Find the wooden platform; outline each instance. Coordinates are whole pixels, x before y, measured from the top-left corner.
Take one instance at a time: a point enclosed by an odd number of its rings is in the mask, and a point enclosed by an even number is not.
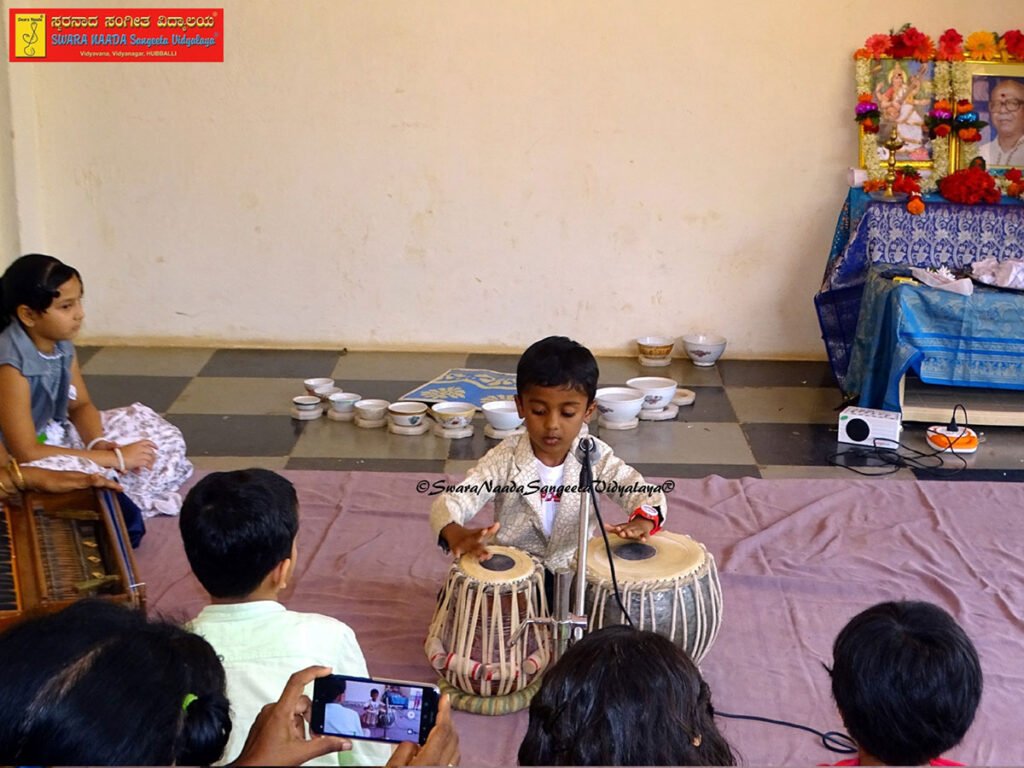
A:
[[[900,381],[900,402],[904,421],[944,424],[949,423],[954,406],[961,403],[967,411],[967,420],[970,425],[1011,426],[1024,426],[1024,390],[960,387],[954,387],[926,384],[914,375],[905,375]],[[962,416],[958,413],[957,420],[962,422]]]

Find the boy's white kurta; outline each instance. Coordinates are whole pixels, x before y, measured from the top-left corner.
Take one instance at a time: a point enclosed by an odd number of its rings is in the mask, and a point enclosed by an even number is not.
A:
[[[547,569],[554,571],[569,568],[576,554],[580,503],[578,488],[581,466],[577,453],[580,437],[575,439],[564,463],[563,491],[549,539],[543,532],[539,476],[529,436],[525,433],[507,438],[490,450],[455,488],[440,495],[432,504],[429,521],[436,537],[449,522],[466,525],[488,501],[495,501],[495,520],[502,524],[495,538],[496,543],[524,550],[541,560]],[[657,507],[665,520],[666,500],[660,488],[646,482],[641,474],[616,456],[608,444],[594,438],[597,456],[592,458],[595,487],[598,492],[612,499],[628,514],[644,504]],[[601,510],[605,523],[623,522],[623,512],[603,505]],[[591,508],[590,535],[599,535],[594,514]]]

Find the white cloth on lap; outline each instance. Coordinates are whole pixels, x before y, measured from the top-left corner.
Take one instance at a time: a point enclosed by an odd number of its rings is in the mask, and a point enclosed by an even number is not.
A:
[[[156,458],[152,468],[123,472],[113,472],[84,457],[69,455],[52,456],[34,461],[27,465],[57,470],[105,474],[116,478],[123,486],[126,494],[139,506],[145,516],[151,517],[158,514],[175,515],[180,511],[182,500],[178,490],[193,473],[193,466],[187,458],[184,437],[179,429],[147,406],[139,403],[100,412],[105,437],[123,446],[146,438],[156,445]],[[84,449],[84,444],[73,424],[50,421],[45,430],[48,445]]]

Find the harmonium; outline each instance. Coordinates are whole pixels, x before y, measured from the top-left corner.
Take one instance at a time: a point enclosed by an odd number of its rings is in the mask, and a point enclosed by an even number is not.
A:
[[[0,532],[0,631],[23,618],[40,613],[59,610],[79,599],[93,597],[120,602],[145,611],[145,588],[138,576],[129,540],[116,495],[109,490],[86,489],[60,494],[26,492],[20,498],[4,504]]]

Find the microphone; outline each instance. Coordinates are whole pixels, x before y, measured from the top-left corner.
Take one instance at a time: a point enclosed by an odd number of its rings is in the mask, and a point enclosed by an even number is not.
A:
[[[594,439],[588,435],[579,440],[576,448],[575,455],[581,466],[580,473],[580,487],[585,494],[589,492],[593,478],[592,471],[592,462],[599,457],[599,449]]]
[[[574,454],[578,461],[583,465],[595,461],[600,458],[601,452],[596,442],[593,437],[587,436],[579,440]]]

